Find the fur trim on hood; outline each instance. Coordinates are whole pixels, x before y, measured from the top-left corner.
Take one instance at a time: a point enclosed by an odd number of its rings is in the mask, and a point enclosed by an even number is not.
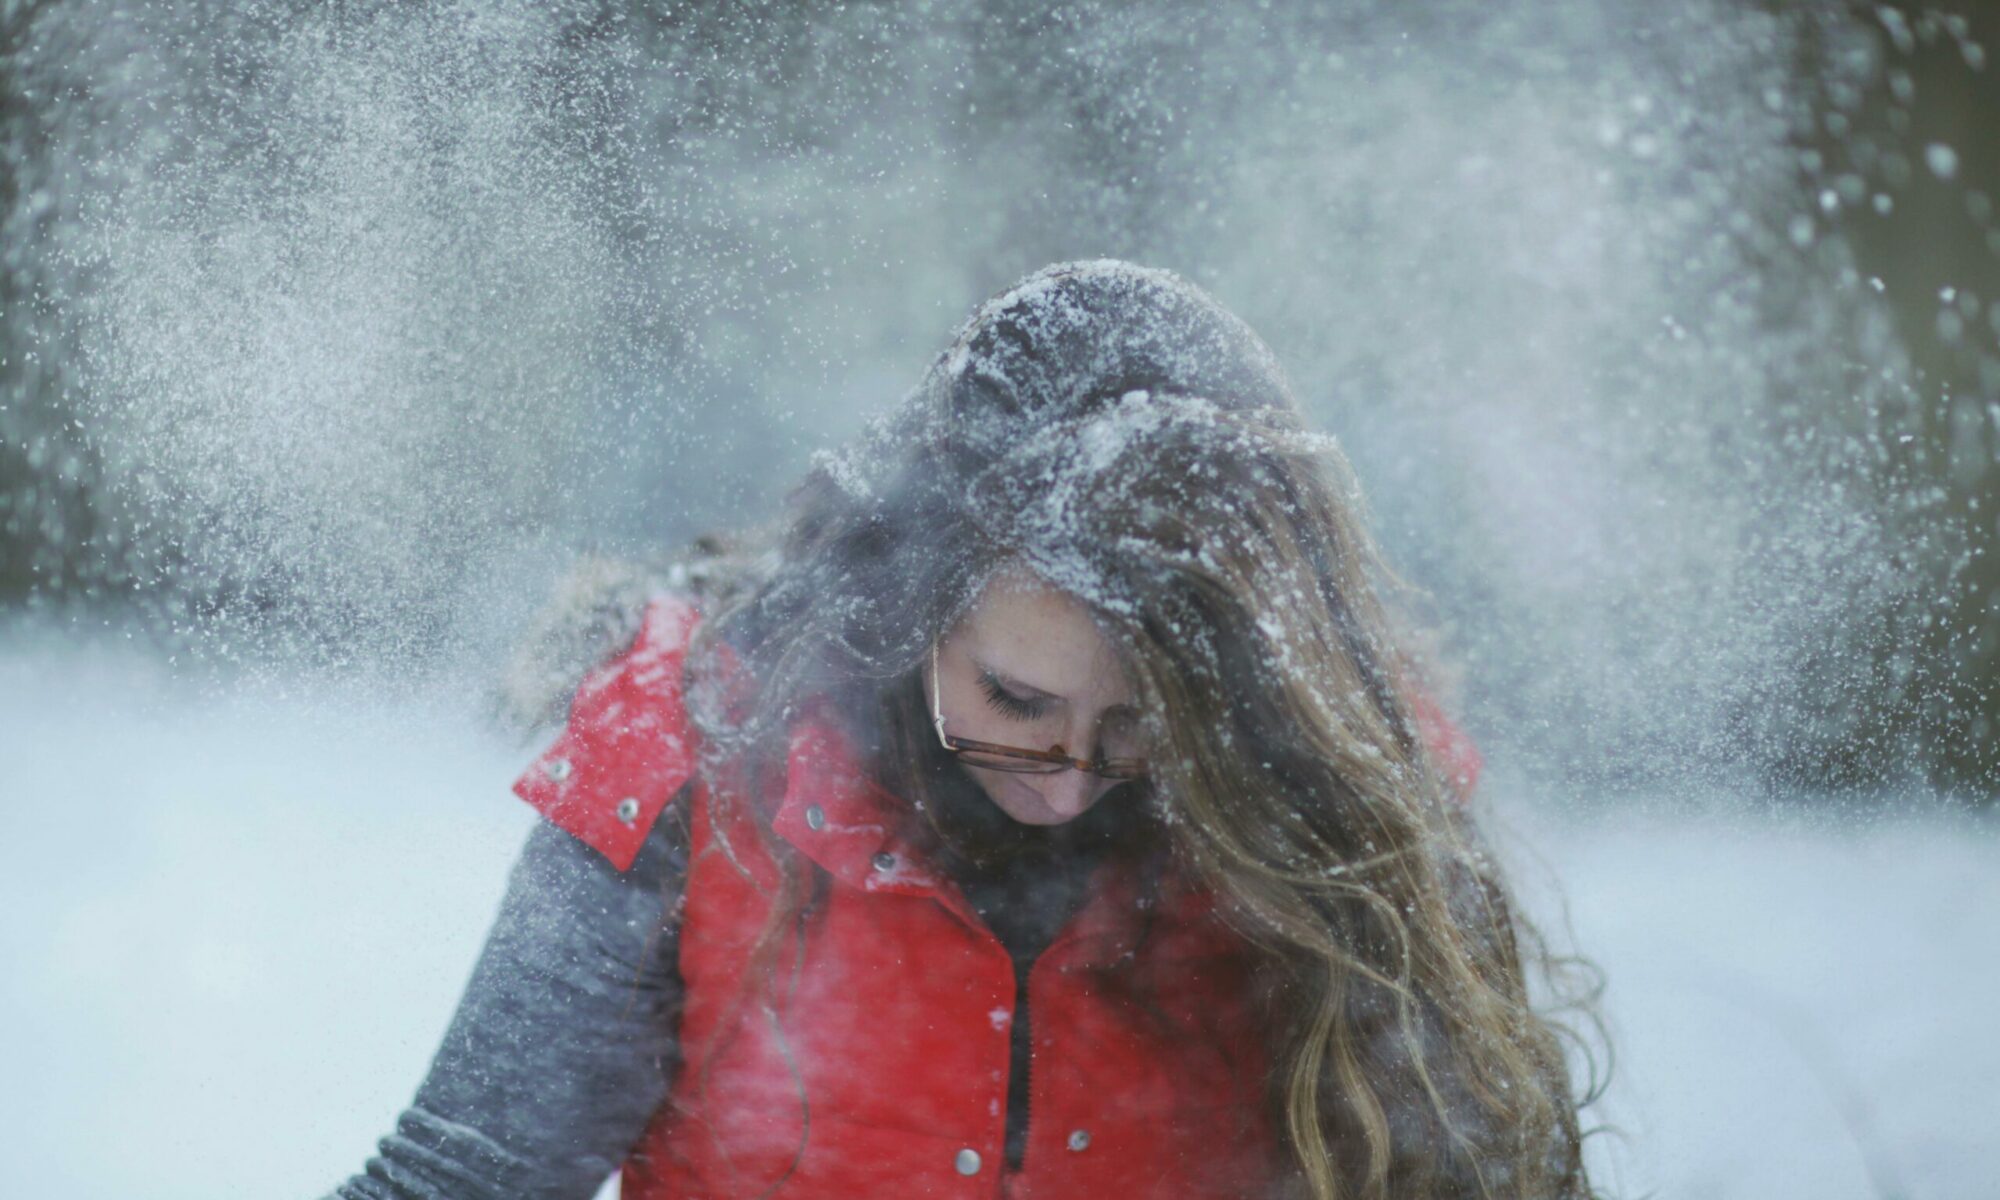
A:
[[[493,721],[507,733],[529,740],[565,722],[577,686],[592,669],[625,650],[637,635],[648,603],[663,592],[691,597],[705,611],[737,594],[750,561],[715,536],[697,538],[682,554],[644,558],[586,555],[575,561],[530,623],[510,659],[490,686],[486,707]]]

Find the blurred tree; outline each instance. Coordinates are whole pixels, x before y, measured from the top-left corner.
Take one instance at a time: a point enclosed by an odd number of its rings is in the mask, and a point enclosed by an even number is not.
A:
[[[56,292],[48,276],[49,262],[40,251],[65,217],[62,191],[48,175],[48,148],[57,114],[81,99],[79,81],[49,77],[22,69],[29,38],[46,34],[38,20],[53,4],[48,0],[7,0],[0,4],[0,164],[0,603],[18,604],[36,595],[68,596],[93,586],[89,549],[101,543],[104,525],[92,503],[99,462],[75,423],[64,399],[67,347],[55,337],[51,308]]]
[[[1802,179],[1821,218],[1844,233],[1865,286],[1882,293],[1914,368],[1884,446],[1888,461],[1872,465],[1878,502],[1902,542],[1895,565],[1923,580],[1906,607],[1892,615],[1865,666],[1881,701],[1858,730],[1826,759],[1794,766],[1826,781],[1880,779],[1915,749],[1936,781],[1989,803],[2000,786],[2000,461],[2000,224],[1993,219],[2000,190],[2000,67],[2000,8],[1974,0],[1914,7],[1855,4],[1852,28],[1869,32],[1871,70],[1859,77],[1815,62],[1806,77],[1836,83],[1820,94],[1811,131],[1800,140]],[[1821,57],[1854,52],[1837,42],[1816,47]]]

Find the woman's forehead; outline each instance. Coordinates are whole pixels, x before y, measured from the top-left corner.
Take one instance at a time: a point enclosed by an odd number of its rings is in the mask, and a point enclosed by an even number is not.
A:
[[[1100,630],[1089,608],[1072,596],[1018,567],[996,576],[978,597],[960,628],[972,652],[986,665],[1040,690],[1072,698],[1103,698],[1112,704],[1123,700],[1128,691],[1116,647]]]

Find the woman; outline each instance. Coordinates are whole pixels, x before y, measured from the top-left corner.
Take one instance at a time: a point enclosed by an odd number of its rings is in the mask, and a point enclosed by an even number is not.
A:
[[[543,814],[456,1018],[415,1103],[344,1197],[585,1195],[621,1165],[624,1196],[1414,1197],[1586,1195],[1577,1120],[1555,1027],[1528,1004],[1520,925],[1460,803],[1479,761],[1426,697],[1338,448],[1304,430],[1287,384],[1264,344],[1205,294],[1170,274],[1107,261],[1047,267],[981,307],[899,410],[844,455],[819,458],[770,543],[714,558],[651,601],[632,645],[576,689],[565,732],[515,786]]]

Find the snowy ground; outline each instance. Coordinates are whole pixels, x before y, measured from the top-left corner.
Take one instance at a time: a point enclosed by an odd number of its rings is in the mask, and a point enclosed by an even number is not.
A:
[[[0,646],[0,817],[0,1074],[0,1197],[314,1197],[361,1164],[419,1078],[475,952],[530,814],[505,788],[531,749],[499,745],[462,714],[347,695],[306,702],[262,693],[193,700],[153,663],[100,653]],[[2000,1195],[2000,1037],[1991,1018],[2000,983],[2000,840],[1992,826],[1913,819],[1856,826],[1708,816],[1580,822],[1514,807],[1513,824],[1545,862],[1525,887],[1561,880],[1580,944],[1607,969],[1619,1067],[1601,1115],[1624,1133],[1596,1143],[1603,1182],[1623,1196],[1958,1200]]]

